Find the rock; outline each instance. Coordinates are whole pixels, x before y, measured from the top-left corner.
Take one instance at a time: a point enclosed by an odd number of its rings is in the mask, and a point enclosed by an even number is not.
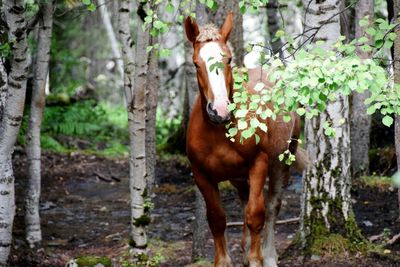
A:
[[[373,223],[368,220],[365,220],[361,222],[367,227],[372,227],[373,225]]]
[[[310,261],[318,261],[322,258],[320,256],[316,255],[312,255],[310,259],[312,260]]]

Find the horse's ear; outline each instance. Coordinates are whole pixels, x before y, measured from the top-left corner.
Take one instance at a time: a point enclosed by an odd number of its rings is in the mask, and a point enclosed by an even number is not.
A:
[[[225,21],[220,31],[221,37],[221,41],[226,42],[228,40],[233,27],[233,13],[234,12],[230,11],[227,16]]]
[[[185,21],[185,29],[187,37],[192,43],[196,41],[196,39],[199,34],[199,28],[197,22],[189,16],[188,16]]]

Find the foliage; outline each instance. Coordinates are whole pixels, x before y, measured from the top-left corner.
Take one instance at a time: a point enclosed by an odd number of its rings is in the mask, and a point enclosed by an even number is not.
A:
[[[359,182],[364,185],[367,186],[372,187],[376,187],[380,189],[385,190],[390,187],[393,186],[394,182],[394,181],[392,177],[380,176],[373,175],[371,176],[362,176],[359,178]]]
[[[41,133],[41,141],[43,149],[59,152],[66,152],[78,149],[84,149],[88,152],[106,156],[119,156],[127,153],[128,134],[127,131],[127,115],[124,106],[112,106],[105,103],[97,103],[91,99],[86,101],[76,102],[69,105],[59,106],[50,106],[45,109]],[[24,145],[27,126],[27,117],[25,114],[21,127],[18,142]],[[70,137],[77,140],[72,141]]]
[[[101,266],[107,267],[111,267],[112,265],[112,263],[110,259],[106,257],[90,256],[80,256],[82,257],[78,257],[75,261],[78,267],[92,267],[99,266],[101,263]]]
[[[238,121],[234,124],[229,124],[227,136],[231,141],[235,141],[237,137],[241,142],[254,136],[255,142],[259,142],[260,138],[256,133],[257,128],[267,133],[267,125],[263,122],[269,118],[286,122],[291,120],[290,112],[294,111],[299,115],[310,119],[325,111],[327,101],[334,101],[341,95],[349,95],[353,92],[361,93],[367,90],[371,92],[371,96],[365,102],[368,106],[368,114],[372,114],[379,110],[384,116],[382,120],[384,125],[389,126],[393,123],[392,113],[400,114],[400,86],[390,86],[386,71],[373,59],[361,59],[355,53],[356,47],[360,47],[361,51],[376,51],[382,48],[390,48],[397,35],[392,31],[395,26],[381,19],[377,19],[375,25],[369,25],[367,17],[360,21],[360,25],[366,28],[369,38],[364,36],[347,44],[343,42],[345,37],[340,38],[330,51],[326,49],[323,42],[318,42],[314,45],[300,46],[294,49],[295,39],[288,39],[291,44],[293,60],[286,62],[277,56],[262,53],[261,60],[263,70],[268,70],[269,79],[274,85],[271,89],[261,82],[254,87],[256,94],[251,94],[244,88],[248,78],[246,69],[235,69],[233,74],[234,80],[234,86],[233,103],[228,107]],[[333,137],[336,133],[335,128],[345,123],[347,119],[343,118],[337,121],[325,121],[322,126],[326,135]],[[290,164],[293,158],[290,153],[286,157],[283,153],[280,158]],[[370,38],[375,41],[373,46],[368,44]],[[285,33],[279,33],[281,37]]]
[[[157,109],[156,120],[156,144],[157,146],[162,145],[167,143],[169,138],[176,132],[181,123],[182,118],[180,116],[176,118],[167,118],[167,117],[163,115],[163,111],[159,108]]]

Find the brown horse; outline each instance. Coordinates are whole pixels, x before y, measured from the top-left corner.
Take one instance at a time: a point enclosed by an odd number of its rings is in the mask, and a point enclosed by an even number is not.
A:
[[[195,181],[203,196],[206,203],[208,223],[214,239],[215,255],[215,266],[232,266],[231,260],[228,254],[224,234],[226,226],[226,217],[220,202],[218,183],[222,181],[229,180],[238,191],[240,199],[245,206],[245,220],[242,243],[242,247],[246,253],[245,262],[250,266],[277,266],[277,255],[274,242],[274,229],[276,216],[280,209],[282,188],[289,178],[289,166],[278,160],[278,156],[289,148],[292,154],[297,154],[298,165],[301,165],[301,156],[297,152],[297,141],[300,131],[300,121],[296,115],[291,114],[292,120],[285,124],[279,116],[276,120],[268,119],[264,122],[269,126],[267,133],[258,130],[257,134],[261,137],[259,143],[249,139],[242,144],[238,140],[231,142],[226,136],[225,123],[231,121],[235,124],[235,118],[231,117],[227,107],[232,100],[233,88],[232,70],[230,64],[232,55],[227,43],[233,24],[233,16],[230,12],[220,30],[209,24],[200,29],[195,21],[188,17],[185,22],[185,28],[188,39],[194,44],[193,61],[197,69],[197,77],[200,93],[195,103],[190,119],[187,135],[187,152],[190,160]],[[265,76],[260,69],[250,69],[249,74],[249,81],[245,87],[252,92],[255,85],[261,81],[270,86]],[[210,70],[215,61],[222,62],[223,66],[219,71]],[[265,201],[263,190],[268,176],[268,190]]]

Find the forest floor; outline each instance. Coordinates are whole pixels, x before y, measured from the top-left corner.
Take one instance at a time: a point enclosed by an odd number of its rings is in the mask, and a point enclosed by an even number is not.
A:
[[[23,197],[23,190],[26,179],[26,156],[18,152],[14,155],[17,195],[17,210],[14,228],[14,244],[10,259],[10,266],[15,267],[43,266],[50,267],[65,266],[68,261],[79,256],[88,255],[106,256],[112,259],[114,266],[122,266],[128,256],[128,234],[130,217],[128,175],[128,166],[127,159],[108,159],[80,153],[65,155],[46,152],[42,157],[43,167],[43,176],[41,202],[41,218],[44,243],[43,249],[33,251],[28,249],[24,240]],[[187,162],[181,157],[171,157],[160,161],[157,165],[157,179],[156,196],[154,200],[155,207],[152,213],[152,222],[149,228],[150,248],[153,255],[163,255],[161,266],[177,267],[182,266],[201,266],[191,263],[192,229],[194,217],[194,187]],[[352,191],[354,209],[358,224],[366,238],[384,233],[384,238],[389,238],[400,233],[400,223],[396,220],[398,212],[395,190],[368,187],[355,185]],[[385,254],[371,254],[367,256],[343,252],[343,257],[314,257],[308,260],[296,255],[291,246],[299,226],[297,222],[278,225],[276,231],[278,252],[280,256],[280,266],[400,266],[400,262],[396,262],[395,258],[400,256],[400,241],[386,248]],[[300,212],[300,183],[298,177],[293,177],[293,183],[284,192],[283,204],[278,220],[298,217]],[[222,194],[222,200],[227,212],[228,222],[241,222],[242,212],[235,190],[225,185]],[[235,266],[242,266],[242,255],[240,245],[241,227],[228,227],[228,246]],[[202,266],[210,266],[213,256],[213,248],[210,233],[205,233],[208,237],[207,247],[208,255]]]

